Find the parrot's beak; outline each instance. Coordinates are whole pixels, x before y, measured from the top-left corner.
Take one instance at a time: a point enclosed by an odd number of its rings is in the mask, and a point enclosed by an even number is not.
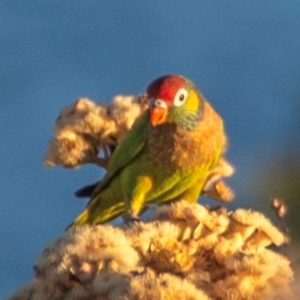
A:
[[[160,99],[156,99],[154,102],[154,104],[150,109],[150,121],[153,127],[154,126],[159,125],[165,123],[165,120],[166,122],[168,112],[167,105],[164,101]]]

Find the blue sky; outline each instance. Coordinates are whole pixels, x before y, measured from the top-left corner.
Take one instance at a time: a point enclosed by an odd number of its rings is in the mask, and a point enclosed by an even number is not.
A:
[[[57,237],[84,206],[84,202],[73,197],[73,193],[77,188],[102,176],[102,171],[96,167],[90,166],[75,170],[66,170],[58,167],[50,170],[43,167],[42,162],[55,120],[61,107],[71,103],[81,96],[86,96],[98,101],[108,101],[116,94],[137,94],[143,92],[148,83],[156,77],[168,73],[178,73],[191,78],[224,119],[229,138],[228,157],[236,167],[237,171],[230,183],[236,191],[237,199],[233,206],[258,207],[251,203],[251,197],[260,193],[246,188],[258,169],[268,160],[280,160],[295,152],[299,153],[300,111],[300,2],[291,0],[281,1],[233,1],[157,1],[33,1],[0,1],[0,134],[1,138],[0,157],[1,181],[0,260],[0,298],[11,293],[33,276],[32,268],[38,255],[49,241]]]

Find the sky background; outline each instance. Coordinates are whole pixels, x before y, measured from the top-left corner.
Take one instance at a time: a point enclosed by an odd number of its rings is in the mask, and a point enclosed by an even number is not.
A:
[[[149,82],[158,76],[169,73],[178,73],[191,78],[224,119],[229,139],[228,159],[236,166],[236,174],[228,183],[235,189],[237,196],[232,207],[250,207],[264,210],[267,215],[272,215],[268,206],[270,198],[274,196],[292,197],[299,194],[300,100],[300,1],[253,0],[249,1],[234,0],[144,1],[16,1],[2,0],[0,4],[0,170],[1,211],[0,226],[0,298],[11,293],[33,276],[32,268],[37,258],[48,242],[59,236],[72,219],[83,209],[85,202],[74,198],[73,193],[76,189],[101,177],[103,172],[95,166],[88,166],[75,170],[68,170],[58,167],[51,169],[44,168],[42,162],[52,131],[55,119],[61,107],[72,103],[79,97],[86,96],[98,101],[109,101],[115,94],[138,94],[144,91]],[[290,184],[295,188],[290,195]]]

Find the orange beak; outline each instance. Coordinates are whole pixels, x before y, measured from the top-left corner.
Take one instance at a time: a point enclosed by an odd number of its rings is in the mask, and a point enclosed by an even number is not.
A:
[[[166,121],[167,117],[167,105],[161,100],[159,99],[154,102],[154,106],[151,108],[150,109],[150,121],[152,125],[153,126],[154,126],[162,124]]]

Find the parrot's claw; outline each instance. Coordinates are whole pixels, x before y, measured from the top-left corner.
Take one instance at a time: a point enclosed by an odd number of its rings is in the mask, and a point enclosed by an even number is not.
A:
[[[128,215],[123,217],[124,223],[124,224],[129,225],[130,225],[137,222],[141,222],[140,218],[136,216],[132,215]]]

